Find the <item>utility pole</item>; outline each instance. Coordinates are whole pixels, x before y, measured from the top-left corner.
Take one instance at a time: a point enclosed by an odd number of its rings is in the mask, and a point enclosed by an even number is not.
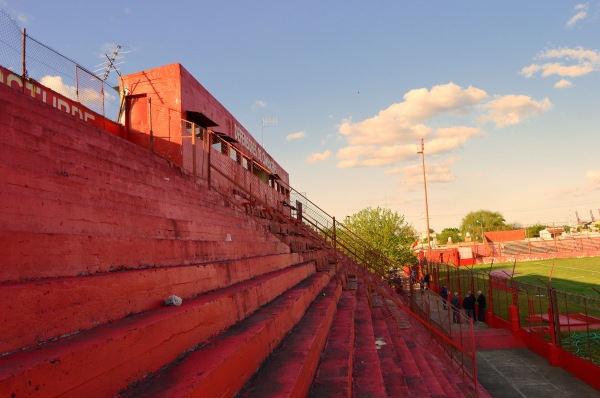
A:
[[[424,188],[426,212],[426,216],[428,247],[428,263],[431,258],[431,252],[430,229],[429,222],[428,205],[427,190],[426,177],[424,157],[424,141],[425,140],[421,139],[421,150],[416,153],[422,155],[422,164],[424,184]]]

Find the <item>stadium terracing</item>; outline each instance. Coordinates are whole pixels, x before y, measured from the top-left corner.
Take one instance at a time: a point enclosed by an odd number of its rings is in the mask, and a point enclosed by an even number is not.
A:
[[[9,57],[0,58],[0,155],[1,239],[0,296],[3,302],[0,348],[0,393],[9,396],[197,396],[201,397],[264,396],[422,396],[451,397],[490,396],[477,381],[473,324],[461,315],[462,324],[445,326],[451,311],[441,310],[439,297],[414,285],[407,272],[388,273],[395,265],[290,186],[288,173],[210,93],[178,63],[124,76],[120,80],[119,120],[115,123],[82,101],[43,85],[28,73],[19,73]]]

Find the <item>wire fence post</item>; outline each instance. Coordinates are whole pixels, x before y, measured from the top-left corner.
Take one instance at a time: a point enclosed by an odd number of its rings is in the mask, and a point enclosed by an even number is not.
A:
[[[212,172],[211,170],[212,166],[211,162],[212,162],[211,156],[212,152],[212,146],[213,132],[209,130],[207,135],[208,147],[207,151],[208,153],[208,163],[207,172],[208,188],[211,189],[211,176]],[[250,194],[251,192],[251,185],[250,187]]]
[[[192,135],[191,134],[192,155],[192,171],[195,179],[197,178],[197,174],[196,170],[197,166],[196,164],[197,162],[196,155],[197,157],[196,146],[196,127],[195,123],[192,123],[190,127],[191,127],[191,131]]]
[[[151,97],[148,97],[148,120],[149,126],[150,144],[150,148],[152,153],[156,153],[154,151],[154,144],[153,146],[154,140],[152,124],[152,112]]]
[[[26,61],[26,30],[27,29],[23,28],[22,33],[22,78],[25,79],[27,78]]]

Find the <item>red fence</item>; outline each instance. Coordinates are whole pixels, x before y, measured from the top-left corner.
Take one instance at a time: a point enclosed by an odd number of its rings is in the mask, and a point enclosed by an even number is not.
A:
[[[600,380],[592,376],[600,371],[600,298],[589,297],[557,290],[549,286],[534,285],[516,281],[508,274],[479,271],[443,263],[430,263],[425,266],[425,272],[431,272],[434,286],[446,285],[451,291],[458,291],[461,298],[467,291],[476,292],[480,290],[487,296],[488,308],[486,318],[489,326],[511,328],[516,335],[523,340],[529,348],[548,359],[552,365],[560,366],[573,373],[595,387],[600,389]]]

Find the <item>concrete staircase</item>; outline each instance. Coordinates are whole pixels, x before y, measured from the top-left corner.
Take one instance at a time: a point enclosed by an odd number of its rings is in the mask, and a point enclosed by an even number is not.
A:
[[[263,214],[251,213],[233,199],[214,192],[181,169],[135,145],[107,133],[0,84],[0,291],[3,307],[0,317],[0,395],[16,397],[197,396],[202,397],[309,396],[475,396],[472,386],[448,366],[423,327],[375,292],[373,285],[382,282],[371,275],[358,273],[356,265],[333,255],[330,246],[316,242],[313,234]],[[165,306],[165,299],[173,294],[183,299],[181,306]]]

